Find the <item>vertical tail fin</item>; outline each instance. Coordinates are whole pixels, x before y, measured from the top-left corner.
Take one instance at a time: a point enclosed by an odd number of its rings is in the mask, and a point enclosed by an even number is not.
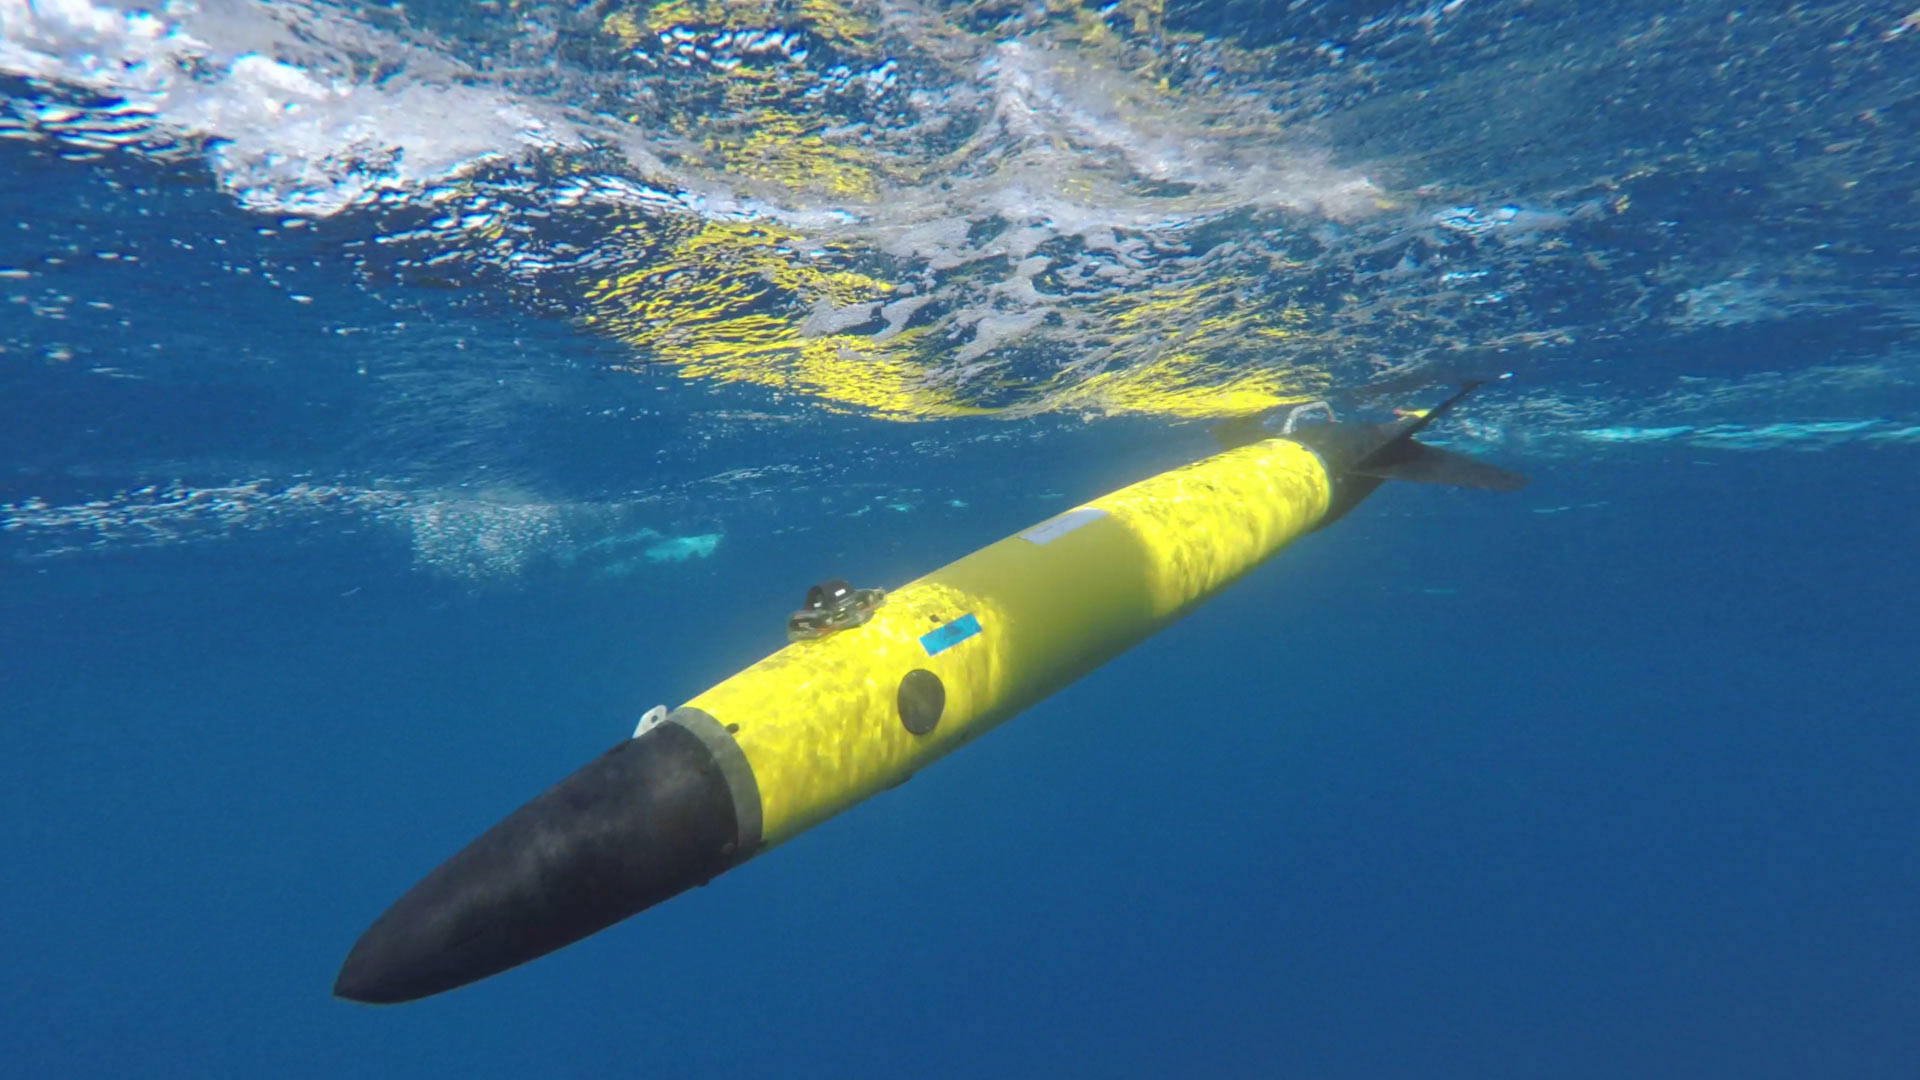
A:
[[[1485,384],[1485,380],[1470,380],[1462,385],[1457,391],[1439,404],[1429,409],[1401,433],[1401,438],[1407,440],[1456,407],[1463,399]]]
[[[1504,492],[1517,490],[1527,485],[1529,479],[1522,474],[1483,463],[1467,456],[1417,442],[1413,436],[1450,411],[1465,397],[1485,383],[1481,379],[1466,383],[1452,395],[1393,433],[1390,439],[1357,462],[1351,469],[1352,474],[1383,480],[1438,484]]]

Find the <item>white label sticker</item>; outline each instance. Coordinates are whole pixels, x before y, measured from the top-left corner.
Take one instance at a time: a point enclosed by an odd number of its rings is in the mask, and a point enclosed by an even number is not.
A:
[[[1082,507],[1063,514],[1019,534],[1021,538],[1040,545],[1044,545],[1097,519],[1107,516],[1107,510],[1095,507]]]

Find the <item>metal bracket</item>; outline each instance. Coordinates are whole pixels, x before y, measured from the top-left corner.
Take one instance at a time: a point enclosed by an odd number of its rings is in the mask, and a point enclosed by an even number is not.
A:
[[[1290,435],[1294,433],[1301,418],[1317,411],[1324,412],[1328,423],[1337,423],[1337,417],[1328,402],[1320,400],[1294,406],[1288,412],[1281,429],[1282,435]]]
[[[633,737],[637,738],[666,719],[669,712],[668,707],[662,704],[649,709],[641,718],[633,732]]]

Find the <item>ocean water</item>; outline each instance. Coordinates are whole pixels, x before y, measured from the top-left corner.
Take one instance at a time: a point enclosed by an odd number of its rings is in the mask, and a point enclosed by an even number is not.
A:
[[[1550,3],[388,4],[0,2],[0,804],[1,1026],[9,1075],[1912,1076],[1920,1057],[1920,753],[1917,255],[1920,15],[1903,4]],[[783,618],[821,578],[894,586],[1095,495],[1212,452],[1217,421],[1323,397],[1345,419],[1431,404],[1464,378],[1492,379],[1434,438],[1534,478],[1513,495],[1393,484],[1161,634],[908,782],[684,896],[530,965],[421,1003],[370,1009],[329,996],[345,951],[386,904],[484,828],[626,735],[646,708],[680,702],[783,644]]]

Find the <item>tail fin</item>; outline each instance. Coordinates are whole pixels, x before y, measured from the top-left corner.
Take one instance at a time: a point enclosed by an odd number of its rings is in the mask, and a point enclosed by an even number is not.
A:
[[[1524,487],[1530,482],[1528,476],[1481,462],[1470,457],[1403,438],[1382,448],[1353,469],[1354,474],[1387,480],[1447,485],[1509,493]]]
[[[1485,380],[1471,380],[1466,382],[1453,394],[1439,404],[1427,410],[1405,429],[1401,434],[1402,438],[1410,441],[1412,437],[1449,412],[1470,394],[1485,384]]]
[[[1464,455],[1419,443],[1412,437],[1450,411],[1465,397],[1485,383],[1482,379],[1466,383],[1447,399],[1410,422],[1389,441],[1368,454],[1351,469],[1352,474],[1384,480],[1437,484],[1504,492],[1517,490],[1529,484],[1529,479],[1522,474],[1483,463]]]

